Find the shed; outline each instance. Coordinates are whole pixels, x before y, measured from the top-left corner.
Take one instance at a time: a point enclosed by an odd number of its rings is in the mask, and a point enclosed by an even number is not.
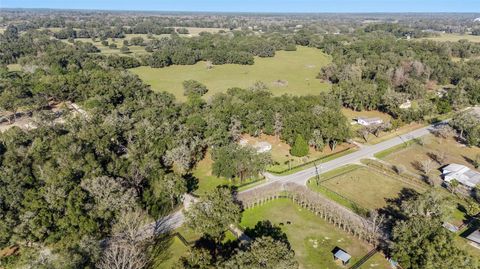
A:
[[[344,265],[348,264],[349,260],[350,262],[351,256],[347,252],[337,247],[333,250],[334,260],[340,260],[342,263]]]

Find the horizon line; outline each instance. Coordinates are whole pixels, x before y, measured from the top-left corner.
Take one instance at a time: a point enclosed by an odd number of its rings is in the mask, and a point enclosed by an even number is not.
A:
[[[42,7],[0,7],[0,12],[3,10],[45,10],[68,11],[97,11],[130,12],[155,12],[176,13],[174,12],[183,13],[229,13],[233,14],[237,13],[250,14],[480,14],[480,11],[409,11],[365,11],[361,12],[349,11],[317,11],[313,12],[303,11],[293,11],[289,12],[285,11],[202,11],[180,10],[155,10],[133,9],[109,9],[79,8],[64,8]]]

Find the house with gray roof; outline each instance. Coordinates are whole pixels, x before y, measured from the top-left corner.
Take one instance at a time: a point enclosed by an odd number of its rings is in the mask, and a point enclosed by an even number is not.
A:
[[[442,176],[444,180],[448,183],[455,179],[461,184],[470,188],[474,188],[478,184],[480,184],[480,172],[474,170],[467,167],[463,165],[457,164],[449,164],[442,169]]]
[[[478,229],[466,237],[470,242],[471,245],[475,247],[480,248],[480,230]]]

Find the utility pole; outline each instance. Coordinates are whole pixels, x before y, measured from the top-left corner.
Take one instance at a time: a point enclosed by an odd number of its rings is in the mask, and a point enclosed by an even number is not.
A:
[[[320,183],[320,179],[321,167],[321,163],[319,167],[317,167],[316,162],[314,162],[316,177],[315,175],[317,187]]]

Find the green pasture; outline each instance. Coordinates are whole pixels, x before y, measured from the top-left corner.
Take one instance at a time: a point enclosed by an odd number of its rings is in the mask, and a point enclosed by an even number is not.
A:
[[[329,84],[322,81],[316,77],[322,67],[328,64],[331,60],[329,56],[314,48],[298,47],[297,51],[277,51],[275,57],[265,58],[255,57],[255,65],[242,65],[232,64],[218,65],[208,70],[205,62],[199,62],[194,65],[177,65],[164,68],[153,68],[144,66],[131,69],[132,72],[136,74],[145,82],[150,85],[154,90],[161,91],[166,91],[171,93],[181,100],[185,100],[183,93],[183,89],[182,82],[191,79],[199,81],[207,86],[209,90],[205,97],[209,97],[219,92],[223,92],[232,87],[248,88],[258,81],[261,81],[267,85],[274,95],[290,94],[299,95],[317,94],[330,88]]]

